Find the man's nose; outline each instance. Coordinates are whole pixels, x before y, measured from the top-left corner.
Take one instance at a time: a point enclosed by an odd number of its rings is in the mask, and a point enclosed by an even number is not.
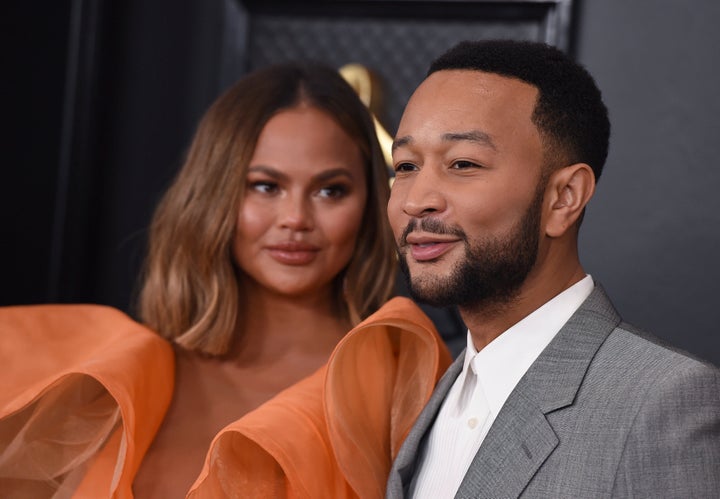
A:
[[[422,217],[446,210],[446,197],[443,191],[443,185],[438,176],[433,173],[432,169],[427,166],[414,175],[408,186],[403,204],[403,211],[408,215],[414,217]]]

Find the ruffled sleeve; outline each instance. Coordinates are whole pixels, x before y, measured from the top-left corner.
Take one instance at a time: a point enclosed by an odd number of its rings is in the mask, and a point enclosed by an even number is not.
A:
[[[192,498],[243,497],[332,498],[382,498],[391,463],[407,433],[431,394],[437,380],[451,362],[450,354],[430,321],[410,299],[396,297],[345,336],[335,349],[326,366],[224,429],[213,441],[201,473],[188,495]]]
[[[0,468],[0,489],[10,497],[132,497],[131,489],[132,479],[168,407],[173,391],[174,361],[172,349],[168,343],[118,310],[98,305],[37,305],[0,308],[0,361],[4,375],[0,377]]]

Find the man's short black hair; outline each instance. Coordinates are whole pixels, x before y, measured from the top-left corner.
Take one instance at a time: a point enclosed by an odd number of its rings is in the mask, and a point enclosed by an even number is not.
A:
[[[542,43],[534,42],[503,40],[462,41],[431,63],[428,75],[441,70],[475,70],[518,79],[534,86],[539,90],[539,97],[532,118],[540,133],[546,146],[546,155],[555,162],[561,161],[565,164],[551,166],[565,166],[577,163],[586,163],[591,167],[597,180],[600,176],[607,156],[610,128],[607,109],[602,100],[601,93],[591,75],[583,67],[557,48]]]

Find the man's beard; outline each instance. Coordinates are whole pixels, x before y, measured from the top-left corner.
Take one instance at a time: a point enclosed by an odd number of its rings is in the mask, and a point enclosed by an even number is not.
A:
[[[420,227],[423,231],[439,234],[451,234],[460,238],[465,244],[465,258],[453,267],[448,277],[428,274],[422,277],[418,276],[414,278],[410,275],[406,257],[407,249],[406,236],[419,225],[417,219],[412,220],[402,235],[399,256],[400,267],[405,277],[411,296],[418,301],[439,307],[454,305],[464,308],[481,309],[490,305],[501,305],[510,302],[519,292],[522,285],[535,264],[538,252],[540,221],[544,187],[542,182],[531,204],[519,222],[506,236],[481,238],[471,242],[460,228],[447,226],[437,219],[425,218],[419,220]]]

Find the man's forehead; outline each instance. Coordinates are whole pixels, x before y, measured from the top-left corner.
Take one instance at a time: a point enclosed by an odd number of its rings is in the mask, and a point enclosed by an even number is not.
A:
[[[492,72],[469,69],[448,69],[437,71],[431,74],[418,86],[416,93],[438,92],[451,89],[464,91],[460,94],[466,97],[494,94],[499,91],[528,93],[536,95],[538,91],[537,87],[516,77],[508,76]]]
[[[423,127],[431,121],[436,124],[442,124],[448,130],[469,130],[482,123],[484,116],[503,117],[512,120],[530,120],[536,103],[538,92],[537,88],[520,80],[492,73],[473,70],[442,70],[429,75],[418,87],[406,106],[398,130],[398,136]],[[482,119],[477,124],[475,119]]]

